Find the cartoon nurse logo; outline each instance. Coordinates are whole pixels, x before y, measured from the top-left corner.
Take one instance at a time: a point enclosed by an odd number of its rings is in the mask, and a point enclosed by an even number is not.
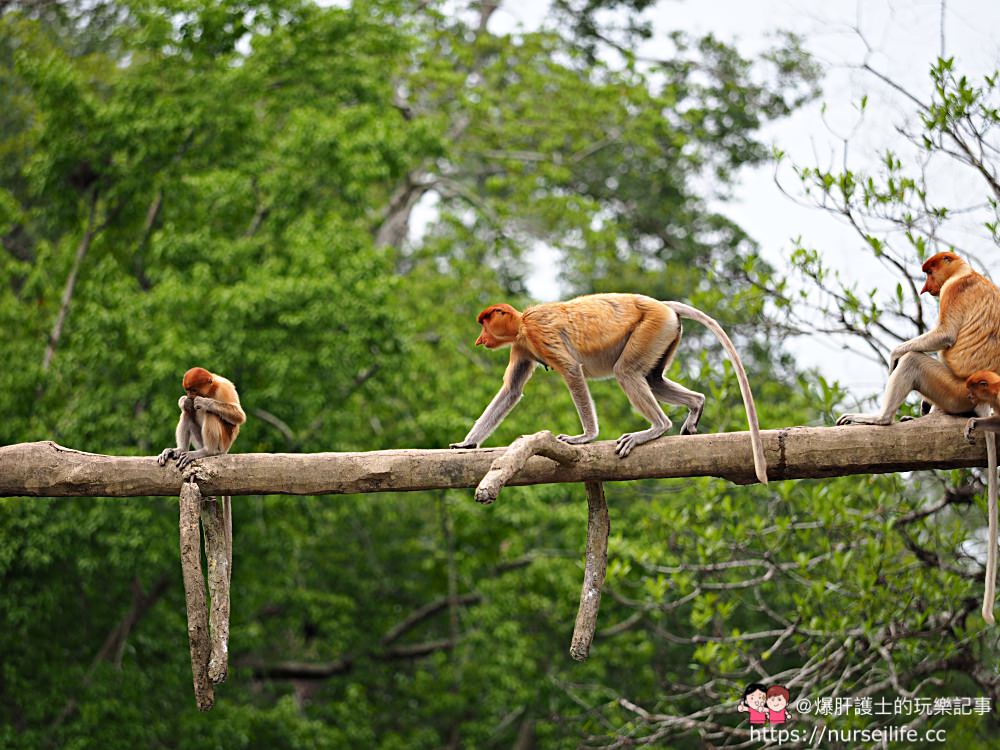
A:
[[[743,696],[737,707],[738,712],[749,712],[749,721],[752,726],[763,726],[768,718],[765,712],[767,695],[767,687],[760,683],[751,683],[744,691]]]
[[[789,691],[783,686],[775,685],[768,688],[766,694],[766,703],[768,710],[768,720],[771,725],[779,725],[785,723],[787,719],[786,710],[790,696]]]
[[[788,721],[787,707],[790,700],[790,694],[787,688],[780,685],[766,686],[761,683],[751,683],[745,689],[736,711],[748,713],[751,726],[761,727],[767,724],[778,726]]]

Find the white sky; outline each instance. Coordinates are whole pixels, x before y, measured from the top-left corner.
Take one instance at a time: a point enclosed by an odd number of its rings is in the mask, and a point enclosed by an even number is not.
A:
[[[823,2],[811,0],[666,0],[651,11],[660,40],[666,32],[678,29],[701,35],[711,33],[751,56],[773,45],[775,30],[792,30],[806,37],[807,48],[828,67],[820,100],[765,130],[762,138],[784,150],[793,163],[828,166],[842,162],[841,144],[827,129],[830,125],[842,136],[850,132],[857,119],[857,105],[862,95],[869,95],[865,122],[852,138],[851,153],[856,165],[869,166],[876,162],[878,149],[900,144],[901,138],[894,129],[909,111],[897,96],[869,76],[848,67],[865,59],[865,46],[851,28],[858,25],[873,50],[867,58],[872,65],[921,95],[929,88],[928,68],[942,49],[942,0],[909,1]],[[730,201],[712,207],[734,219],[760,243],[764,256],[778,268],[786,267],[785,255],[792,246],[791,238],[801,236],[805,244],[816,248],[848,278],[863,279],[867,288],[882,282],[890,289],[896,285],[860,247],[860,238],[820,210],[798,206],[781,193],[773,181],[773,164],[744,171]],[[1000,3],[993,0],[945,0],[943,49],[970,78],[994,71],[999,61]],[[859,397],[881,391],[886,377],[885,370],[829,341],[795,341],[790,346],[802,365],[820,368],[828,379],[838,379]],[[541,0],[504,0],[490,23],[494,31],[537,27],[545,5]],[[986,241],[984,230],[949,237],[961,249],[976,253],[996,279],[1000,270],[994,246]],[[558,298],[551,255],[540,249],[529,289],[539,300]],[[977,202],[984,196],[983,184],[964,171],[942,173],[939,183],[945,196],[973,196]],[[936,317],[936,303],[928,299],[924,314],[929,319]],[[642,53],[657,55],[656,37]],[[791,173],[784,184],[796,187]]]

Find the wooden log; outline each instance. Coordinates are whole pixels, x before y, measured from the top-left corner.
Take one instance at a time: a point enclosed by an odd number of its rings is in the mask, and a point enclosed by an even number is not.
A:
[[[202,459],[185,471],[195,478],[206,495],[298,494],[315,495],[475,487],[506,448],[477,449],[395,450],[360,453],[276,454],[233,454]],[[799,427],[762,431],[770,481],[916,470],[986,466],[985,441],[980,434],[973,446],[963,439],[965,418],[936,414],[892,426]],[[720,477],[739,484],[756,482],[748,432],[664,437],[638,447],[624,460],[614,454],[614,440],[573,447],[579,458],[574,463],[563,465],[541,455],[530,458],[523,469],[507,482],[511,485],[705,476]],[[161,468],[154,457],[117,457],[78,452],[47,441],[0,447],[0,496],[178,496],[184,476],[172,462]]]

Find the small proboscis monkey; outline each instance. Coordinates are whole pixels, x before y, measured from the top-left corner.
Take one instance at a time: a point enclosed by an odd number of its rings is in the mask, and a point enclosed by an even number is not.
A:
[[[583,434],[557,436],[560,441],[575,445],[591,442],[598,435],[598,421],[586,379],[615,377],[634,408],[652,423],[647,430],[623,434],[617,441],[616,454],[627,457],[634,447],[661,437],[673,425],[658,402],[688,406],[688,413],[680,434],[696,433],[706,397],[669,380],[664,375],[673,358],[681,338],[680,317],[695,320],[709,328],[724,346],[733,364],[747,412],[756,477],[762,483],[767,484],[766,466],[755,406],[743,365],[733,344],[719,324],[708,315],[683,303],[659,301],[639,294],[592,294],[567,301],[541,304],[527,308],[523,313],[505,303],[486,307],[477,318],[483,329],[475,344],[492,349],[511,345],[510,359],[501,388],[462,442],[450,445],[454,448],[476,448],[490,435],[521,398],[526,383],[539,363],[558,372],[566,382],[582,423]]]
[[[172,458],[177,460],[177,465],[180,470],[199,458],[227,453],[239,433],[239,428],[246,420],[236,389],[232,382],[201,367],[190,368],[183,376],[182,386],[186,393],[178,402],[181,413],[176,430],[176,448],[165,448],[158,457],[158,463],[163,466]],[[194,451],[188,450],[192,444],[196,447]]]
[[[928,276],[921,292],[940,297],[939,318],[933,330],[902,343],[893,349],[890,356],[890,375],[883,398],[881,412],[874,414],[844,414],[837,421],[838,425],[854,424],[889,425],[896,412],[911,391],[917,391],[936,408],[951,414],[963,414],[971,411],[965,383],[969,375],[980,370],[1000,371],[1000,290],[990,281],[972,269],[963,259],[951,252],[942,252],[930,257],[921,268]],[[943,363],[926,353],[942,351]]]
[[[246,420],[236,388],[231,381],[200,367],[193,367],[183,375],[182,386],[186,394],[177,401],[181,414],[176,430],[176,448],[165,448],[158,457],[158,463],[163,466],[172,458],[176,459],[178,469],[183,469],[197,459],[227,453],[238,435],[240,427]],[[208,666],[208,675],[214,684],[225,680],[228,667],[228,616],[219,613],[229,611],[229,582],[231,578],[233,555],[233,546],[231,497],[221,495],[219,505],[215,505],[216,498],[209,498],[217,518],[220,523],[225,554],[224,567],[225,585],[220,587],[217,575],[220,568],[209,565],[208,587],[212,602],[210,625],[213,632],[211,653]],[[209,549],[209,527],[205,526],[206,554]],[[203,505],[202,514],[207,510]]]
[[[984,597],[982,611],[983,618],[990,624],[994,623],[993,609],[995,597],[997,562],[998,522],[996,433],[1000,431],[1000,375],[992,371],[982,370],[970,375],[966,382],[969,398],[981,412],[992,411],[989,416],[969,418],[964,435],[970,443],[975,441],[973,434],[976,429],[983,430],[986,434],[988,465],[988,517],[987,556]]]

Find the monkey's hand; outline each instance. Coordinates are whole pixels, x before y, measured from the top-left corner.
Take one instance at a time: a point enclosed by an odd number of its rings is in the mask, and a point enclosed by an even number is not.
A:
[[[900,359],[909,351],[901,347],[897,347],[890,352],[889,371],[890,375],[894,371],[898,364]]]
[[[479,444],[474,442],[468,441],[460,442],[449,444],[449,448],[456,449],[472,449],[479,448]]]
[[[167,461],[171,459],[176,457],[177,452],[177,448],[165,448],[158,457],[157,461],[160,466],[166,465]]]
[[[977,418],[970,418],[967,422],[964,431],[965,439],[971,444],[975,443],[974,431],[976,430]]]
[[[181,409],[186,413],[193,416],[195,410],[194,401],[195,399],[189,396],[182,398],[182,404]]]
[[[892,421],[892,417],[884,417],[878,414],[848,413],[840,416],[835,425],[842,426],[855,424],[862,425],[889,425]]]

